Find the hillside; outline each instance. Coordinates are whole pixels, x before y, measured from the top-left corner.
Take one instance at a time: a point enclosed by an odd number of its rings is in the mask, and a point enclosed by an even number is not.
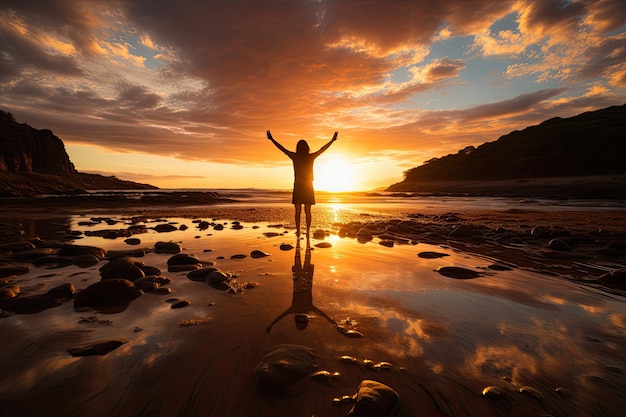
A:
[[[488,142],[475,148],[468,147],[454,154],[429,161],[423,165],[406,171],[404,181],[390,186],[386,191],[431,191],[433,187],[445,189],[444,183],[459,182],[476,184],[476,182],[523,182],[527,185],[533,182],[545,183],[548,177],[577,177],[602,176],[609,178],[626,174],[626,105],[622,105],[585,113],[569,118],[552,118],[538,125],[529,127],[521,131],[514,131],[493,142]],[[457,185],[457,192],[464,188]]]
[[[66,151],[62,140],[46,129],[36,129],[24,123],[17,123],[12,114],[0,110],[0,197],[25,197],[46,194],[53,194],[79,190],[100,190],[157,189],[154,186],[121,180],[114,177],[82,173],[77,172]]]

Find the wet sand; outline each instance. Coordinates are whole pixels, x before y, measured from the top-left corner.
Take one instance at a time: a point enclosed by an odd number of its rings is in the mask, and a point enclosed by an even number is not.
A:
[[[605,286],[597,278],[607,271],[625,268],[623,249],[608,250],[609,242],[624,240],[626,217],[624,212],[583,211],[538,212],[533,210],[444,212],[388,210],[375,215],[323,205],[316,207],[314,228],[327,231],[311,238],[309,296],[312,304],[306,329],[300,329],[293,310],[300,284],[294,286],[294,273],[306,260],[306,240],[297,241],[291,221],[291,206],[271,207],[218,206],[201,208],[151,209],[97,210],[110,221],[92,222],[93,212],[79,214],[62,209],[2,214],[4,241],[13,240],[14,230],[23,230],[25,239],[61,240],[113,250],[149,249],[138,261],[161,270],[173,292],[166,295],[144,293],[119,314],[105,314],[90,310],[76,311],[71,301],[35,314],[8,314],[0,320],[3,347],[0,351],[0,408],[5,416],[346,416],[351,405],[333,403],[333,398],[354,394],[362,379],[378,380],[399,393],[403,416],[525,416],[529,415],[608,416],[622,415],[626,382],[626,316],[625,291]],[[303,345],[315,350],[317,369],[340,375],[323,379],[302,378],[280,393],[269,392],[257,384],[253,370],[266,353],[281,343]],[[233,274],[239,283],[251,282],[257,285],[235,294],[187,278],[187,272],[168,272],[167,260],[173,255],[153,252],[158,241],[181,243],[183,251]],[[100,280],[99,264],[84,268],[74,265],[51,269],[32,266],[28,273],[5,278],[22,289],[20,296],[34,295],[69,281],[79,290]],[[91,342],[123,338],[127,342],[104,356],[71,357],[68,348]],[[138,246],[127,245],[122,238],[104,238],[92,232],[105,229],[121,230],[139,222],[147,226],[146,232],[132,236],[142,240]],[[555,236],[566,229],[572,247],[565,251],[548,248],[552,236],[532,236],[532,229],[540,225]],[[436,271],[446,266],[476,273],[476,278],[456,279]],[[224,225],[224,230],[200,229],[194,219]],[[159,234],[152,227],[171,222],[178,230]],[[501,392],[495,398],[483,395],[483,389],[492,386]],[[191,302],[187,307],[172,309],[172,298]],[[391,363],[390,369],[376,369],[366,361]],[[254,249],[269,253],[268,257],[251,258]],[[371,233],[354,234],[366,224]],[[440,257],[420,257],[424,252],[445,255]],[[360,333],[363,337],[349,337],[347,329]],[[281,250],[281,244],[291,244],[294,249]],[[341,360],[342,356],[355,358],[357,362]],[[232,228],[236,220],[243,228]],[[340,331],[328,318],[344,328]]]

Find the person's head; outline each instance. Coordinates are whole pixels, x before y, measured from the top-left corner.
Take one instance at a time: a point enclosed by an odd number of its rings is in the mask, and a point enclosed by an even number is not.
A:
[[[304,313],[298,313],[294,315],[295,324],[297,329],[300,330],[305,330],[307,327],[310,318],[308,314]]]
[[[296,151],[297,154],[308,154],[310,150],[308,143],[307,144],[306,140],[302,139],[303,140],[299,140],[297,144]]]

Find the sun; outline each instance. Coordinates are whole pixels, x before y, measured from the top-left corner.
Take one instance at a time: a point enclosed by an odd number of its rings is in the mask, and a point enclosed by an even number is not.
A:
[[[315,166],[315,176],[314,185],[316,190],[331,192],[335,192],[358,191],[360,181],[357,175],[357,169],[344,158],[338,155],[323,157],[316,161]]]

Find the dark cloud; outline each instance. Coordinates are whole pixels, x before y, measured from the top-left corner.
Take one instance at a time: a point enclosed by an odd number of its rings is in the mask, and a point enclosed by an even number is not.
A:
[[[586,3],[590,13],[588,18],[589,22],[597,27],[601,30],[606,32],[617,29],[625,25],[626,25],[626,5],[623,0],[597,0]]]
[[[511,99],[501,101],[478,106],[458,112],[458,120],[463,121],[479,121],[491,119],[497,119],[514,115],[525,112],[535,107],[539,104],[545,101],[560,95],[566,91],[564,88],[555,88],[551,89],[546,89],[520,95]]]
[[[483,34],[495,20],[525,8],[519,20],[526,30],[546,37],[575,31],[586,21],[604,30],[614,30],[624,24],[623,0],[558,1],[446,0],[432,1],[402,0],[380,1],[347,0],[335,1],[282,0],[192,1],[150,0],[112,2],[4,0],[0,5],[0,104],[34,126],[51,128],[66,141],[86,143],[120,151],[176,156],[189,160],[246,163],[280,158],[262,137],[268,127],[290,144],[303,136],[321,142],[320,133],[331,135],[336,125],[349,126],[340,138],[355,142],[365,152],[380,153],[381,146],[406,162],[425,150],[446,152],[449,147],[459,149],[480,139],[493,140],[500,134],[552,116],[549,111],[567,113],[568,104],[576,110],[607,102],[610,94],[570,101],[550,108],[550,102],[571,89],[550,88],[464,109],[425,111],[413,105],[429,93],[442,94],[443,86],[465,82],[461,77],[480,57],[458,59],[428,57],[429,48],[442,29],[454,36]],[[624,83],[624,34],[608,36],[586,48],[576,67],[568,68],[570,79],[587,81],[600,76],[614,79],[616,84]],[[127,41],[136,35],[147,35],[159,48],[150,64],[163,66],[149,74],[147,69],[126,65],[121,56],[102,55],[116,30],[122,31]],[[43,32],[74,47],[72,54],[53,54],[40,36]],[[390,83],[389,76],[396,69],[421,71],[414,81]],[[511,97],[512,93],[503,82],[500,97]],[[69,83],[58,82],[57,77],[72,79]],[[486,102],[489,98],[481,97],[474,102]]]
[[[140,111],[141,110],[154,108],[160,103],[161,99],[159,95],[149,91],[146,87],[135,85],[123,85],[118,94],[118,106],[119,106],[125,109]]]
[[[581,23],[587,12],[585,5],[582,3],[563,0],[552,0],[532,1],[527,1],[527,5],[520,19],[520,26],[525,30],[532,33],[551,34],[561,32],[572,32]]]
[[[0,22],[0,45],[2,45],[2,51],[0,54],[0,61],[3,65],[0,74],[4,74],[3,78],[14,77],[19,74],[25,69],[34,68],[38,70],[63,75],[76,76],[84,74],[82,70],[74,58],[68,56],[48,54],[42,47],[41,44],[24,36],[19,35],[16,30],[8,26],[6,22]]]
[[[72,43],[80,53],[88,56],[94,54],[94,46],[97,36],[94,31],[99,22],[93,14],[92,9],[104,5],[104,2],[87,2],[79,0],[37,0],[33,1],[13,0],[3,0],[0,6],[0,10],[3,20],[14,20],[31,27],[41,29],[47,33],[58,34],[62,39],[66,39]]]

